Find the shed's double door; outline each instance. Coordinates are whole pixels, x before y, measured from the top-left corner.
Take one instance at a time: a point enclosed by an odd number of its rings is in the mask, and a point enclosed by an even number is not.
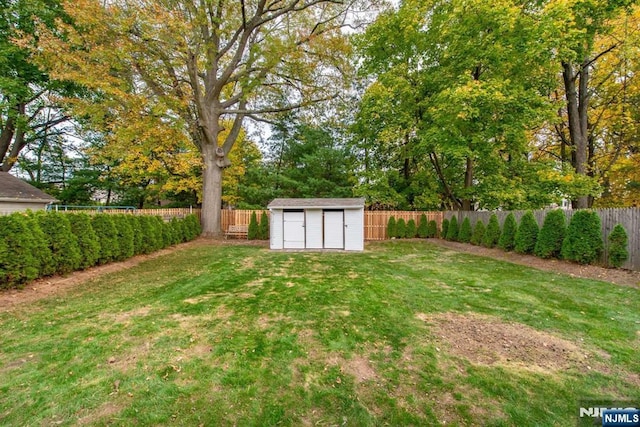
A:
[[[305,211],[283,211],[283,248],[288,249],[321,248],[330,249],[345,249],[345,233],[344,210],[327,210],[322,212],[321,216],[319,211],[317,215],[305,215]]]

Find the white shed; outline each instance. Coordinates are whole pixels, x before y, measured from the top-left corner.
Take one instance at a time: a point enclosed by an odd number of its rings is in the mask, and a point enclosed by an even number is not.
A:
[[[0,215],[6,215],[15,212],[30,210],[41,210],[45,209],[47,205],[57,201],[55,198],[50,196],[37,188],[6,172],[0,172]]]
[[[364,249],[364,198],[317,198],[313,199],[275,199],[268,206],[270,213],[270,249],[337,249],[361,251]]]

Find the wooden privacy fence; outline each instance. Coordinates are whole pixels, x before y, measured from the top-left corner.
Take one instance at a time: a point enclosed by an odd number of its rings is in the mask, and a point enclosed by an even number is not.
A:
[[[605,249],[601,260],[603,263],[607,260],[608,254],[608,236],[616,224],[621,224],[625,229],[629,238],[628,245],[629,258],[622,267],[631,270],[640,270],[640,208],[606,208],[602,209],[593,209],[599,216],[601,220],[602,237],[605,244]],[[449,211],[444,213],[444,218],[450,219],[455,215],[460,223],[465,217],[469,217],[472,227],[475,226],[476,221],[481,220],[487,224],[491,215],[495,213],[502,227],[506,217],[509,213],[513,213],[519,224],[521,217],[528,211],[520,210],[522,211]],[[532,211],[541,228],[546,214],[553,209],[544,209]],[[564,210],[568,226],[568,224],[575,211],[570,209]]]

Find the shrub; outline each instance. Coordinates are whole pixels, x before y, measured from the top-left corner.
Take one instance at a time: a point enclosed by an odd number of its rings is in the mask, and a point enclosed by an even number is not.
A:
[[[465,243],[469,243],[471,239],[472,234],[472,230],[471,223],[469,217],[465,217],[461,224],[458,236],[458,241]]]
[[[542,228],[540,230],[534,251],[535,255],[542,258],[556,258],[560,257],[562,245],[566,232],[566,224],[564,211],[560,209],[556,209],[547,213],[544,220]]]
[[[97,263],[100,253],[100,245],[99,240],[91,224],[91,218],[88,214],[81,213],[75,214],[68,214],[72,231],[77,239],[81,257],[79,267],[79,269],[85,269],[95,265]]]
[[[449,225],[446,236],[446,239],[452,241],[456,241],[458,237],[459,233],[459,227],[457,218],[454,214],[451,219],[449,223]]]
[[[171,245],[175,245],[181,242],[182,236],[182,228],[177,218],[174,217],[167,223],[170,231]]]
[[[161,248],[162,241],[161,230],[158,223],[154,217],[149,215],[143,215],[139,217],[144,242],[143,247],[143,253],[147,254],[155,251]],[[181,231],[181,237],[183,234]]]
[[[39,212],[36,217],[41,228],[46,237],[48,246],[51,252],[56,273],[63,274],[69,273],[78,269],[82,258],[78,245],[78,240],[71,230],[71,226],[68,218],[65,214],[54,212]]]
[[[91,224],[98,238],[100,245],[100,251],[97,263],[102,264],[115,260],[119,252],[117,232],[113,221],[109,214],[97,214],[92,217],[92,222]]]
[[[113,215],[112,218],[115,227],[118,240],[118,250],[115,257],[116,260],[124,260],[134,256],[134,242],[133,231],[128,216],[118,214],[120,215]]]
[[[387,228],[387,238],[391,239],[396,237],[396,229],[397,225],[396,222],[395,217],[391,216],[388,221]]]
[[[517,230],[517,223],[513,214],[514,213],[509,213],[505,219],[503,226],[502,232],[499,239],[498,244],[499,247],[506,251],[510,251],[514,249],[515,243],[515,237]]]
[[[579,210],[573,216],[569,224],[565,238],[563,242],[561,253],[563,258],[583,264],[587,264],[592,263],[599,258],[603,249],[603,242],[601,232],[601,222],[596,212],[587,210]]]
[[[173,245],[173,228],[170,221],[163,221],[162,228],[162,235],[163,247],[169,247]]]
[[[134,249],[134,254],[136,255],[143,254],[145,245],[144,237],[141,224],[140,217],[136,215],[129,216],[129,221],[132,228],[133,235]]]
[[[486,228],[482,220],[478,220],[475,225],[472,236],[471,235],[470,243],[477,246],[481,245],[486,232]]]
[[[259,227],[257,219],[257,216],[255,211],[254,210],[251,214],[248,230],[247,239],[250,240],[254,240],[258,238],[259,236]]]
[[[159,250],[165,248],[165,244],[163,235],[163,231],[165,222],[160,216],[154,215],[156,216],[152,216],[153,224],[153,228],[156,238],[156,245],[155,250]],[[186,227],[183,219],[183,227],[187,228]],[[186,229],[185,232],[186,234]]]
[[[450,221],[449,220],[445,218],[442,222],[441,238],[446,239],[447,237]]]
[[[617,224],[609,235],[608,238],[608,261],[610,266],[618,268],[618,267],[622,266],[629,256],[627,248],[628,244],[628,237],[625,229],[621,224]]]
[[[33,253],[35,247],[33,236],[29,228],[29,224],[25,216],[21,214],[13,214],[6,216],[0,216],[0,288],[6,289],[19,286],[38,277],[39,271],[39,263]]]
[[[269,218],[266,212],[263,211],[261,215],[260,221],[258,238],[262,240],[269,240]]]
[[[438,228],[437,223],[435,220],[431,220],[428,224],[427,229],[427,237],[431,238],[435,238],[438,237]]]
[[[191,233],[192,237],[191,240],[195,239],[201,235],[202,231],[200,222],[199,217],[194,214],[189,214],[185,219],[190,226]],[[267,236],[268,234],[268,222],[267,224]],[[262,215],[266,216],[265,214]]]
[[[524,254],[530,254],[534,251],[539,231],[539,227],[535,218],[531,211],[527,211],[523,216],[515,236],[515,251]]]
[[[429,237],[429,231],[427,218],[425,214],[421,214],[418,225],[417,232],[418,237],[422,238],[426,238]]]
[[[396,226],[396,232],[395,237],[399,238],[403,238],[406,236],[406,232],[407,230],[405,221],[402,217],[397,221]]]
[[[55,263],[49,246],[47,237],[42,230],[39,224],[39,221],[34,213],[30,212],[25,218],[33,238],[33,255],[36,261],[39,272],[38,273],[38,277],[48,276],[54,274],[56,270]]]
[[[410,238],[415,238],[417,234],[417,230],[416,226],[415,221],[414,219],[410,219],[407,223],[405,237]]]
[[[482,245],[486,247],[491,248],[495,247],[498,243],[501,235],[501,231],[499,222],[496,214],[492,214],[489,220],[484,236],[482,240]]]

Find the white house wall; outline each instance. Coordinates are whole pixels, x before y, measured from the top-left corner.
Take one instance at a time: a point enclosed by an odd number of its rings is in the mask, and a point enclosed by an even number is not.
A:
[[[313,249],[322,249],[323,245],[323,213],[321,209],[308,209],[305,211],[306,215],[306,222],[305,226],[306,234],[306,248]]]
[[[0,215],[8,215],[15,212],[19,212],[29,210],[36,211],[45,209],[48,203],[36,202],[0,202]]]
[[[351,250],[360,251],[364,250],[364,209],[345,209],[344,213],[345,223],[345,250]]]

